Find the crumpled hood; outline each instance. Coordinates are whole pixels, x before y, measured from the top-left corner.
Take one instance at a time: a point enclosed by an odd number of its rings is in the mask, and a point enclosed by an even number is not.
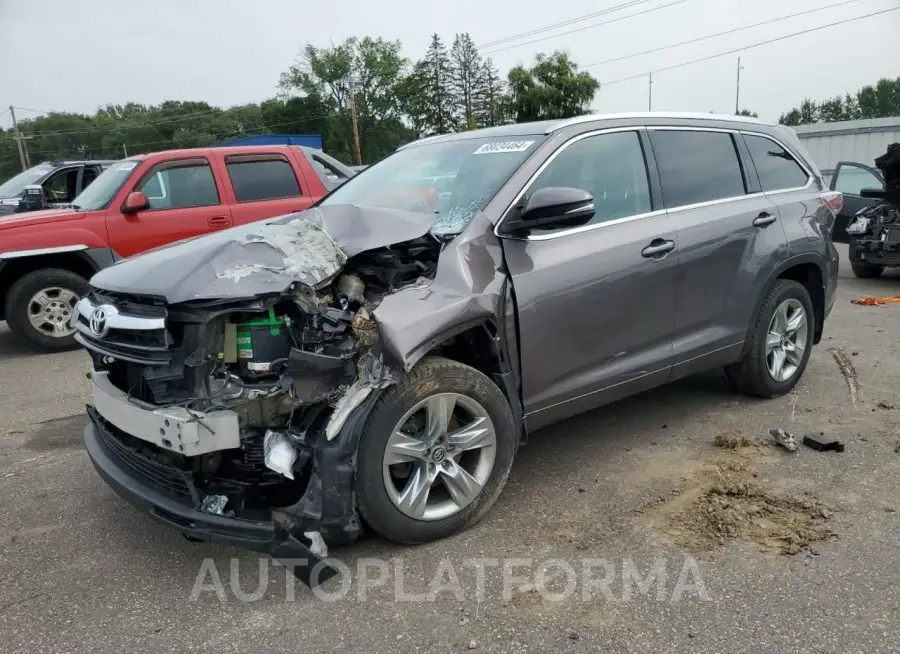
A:
[[[316,288],[330,282],[350,257],[362,252],[418,238],[428,233],[433,223],[433,215],[381,208],[346,205],[330,205],[213,233],[202,237],[180,242],[121,262],[97,273],[91,280],[92,286],[109,291],[163,297],[169,305],[194,300],[237,299],[282,292],[297,282]]]

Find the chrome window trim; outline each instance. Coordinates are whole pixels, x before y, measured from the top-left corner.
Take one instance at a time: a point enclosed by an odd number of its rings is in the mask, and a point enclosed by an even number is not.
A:
[[[792,156],[795,161],[807,175],[807,182],[804,186],[785,189],[779,189],[774,191],[764,192],[769,195],[800,191],[809,189],[817,176],[813,172],[807,165],[803,158],[798,156],[797,152],[793,150],[775,137],[763,133],[745,130],[739,130],[742,135],[752,136],[765,138],[775,143],[781,147]]]
[[[763,137],[777,144],[790,154],[807,175],[807,182],[804,186],[772,191],[763,191],[724,198],[687,205],[681,205],[666,209],[669,213],[741,200],[742,199],[760,197],[808,190],[813,184],[815,177],[797,153],[776,138],[763,133],[746,130],[723,128],[687,126],[683,127],[677,126],[647,126],[648,131],[700,131],[747,135]]]
[[[18,258],[30,256],[36,256],[48,254],[81,251],[89,249],[87,245],[83,244],[64,246],[34,249],[14,251],[0,253],[0,260]]]
[[[606,226],[615,225],[635,220],[696,209],[749,199],[756,199],[769,196],[810,190],[816,177],[797,153],[775,137],[764,133],[736,128],[692,126],[656,125],[633,126],[599,129],[577,135],[562,144],[538,169],[529,179],[523,188],[505,210],[493,230],[496,237],[515,240],[540,241],[583,233]],[[641,130],[652,131],[700,131],[757,136],[765,138],[777,144],[790,154],[807,175],[807,182],[804,186],[765,192],[748,193],[704,202],[678,206],[585,226],[563,230],[551,234],[531,235],[522,238],[499,234],[499,228],[511,210],[521,199],[535,180],[554,159],[561,152],[571,144],[583,139],[607,133],[629,131],[640,132]],[[757,124],[765,124],[757,120],[748,120]],[[739,154],[736,150],[736,154],[740,160]],[[554,128],[549,133],[558,129]]]
[[[664,215],[666,210],[658,210],[598,223],[558,231],[550,234],[536,235],[529,235],[523,238],[500,234],[499,229],[511,210],[521,199],[535,181],[555,159],[561,153],[572,144],[587,138],[610,133],[627,132],[635,132],[639,139],[641,131],[646,129],[642,126],[627,126],[625,127],[613,127],[594,130],[573,136],[557,148],[540,166],[531,176],[523,187],[502,213],[502,217],[495,225],[493,231],[496,237],[514,240],[536,241],[549,240],[565,236],[587,232],[603,227],[659,215]],[[650,188],[649,172],[647,179]]]

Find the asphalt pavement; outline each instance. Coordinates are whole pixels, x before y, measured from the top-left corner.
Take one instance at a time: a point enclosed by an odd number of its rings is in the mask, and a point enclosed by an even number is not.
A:
[[[103,484],[81,446],[89,358],[81,351],[39,356],[21,349],[0,324],[0,652],[317,651],[418,652],[678,652],[896,652],[900,605],[900,568],[894,559],[900,536],[900,393],[900,305],[865,307],[850,304],[856,296],[900,293],[900,272],[889,271],[879,280],[856,280],[843,261],[837,304],[794,394],[765,402],[734,394],[716,371],[588,413],[536,433],[520,451],[510,481],[497,504],[479,525],[453,538],[419,547],[400,547],[373,537],[331,553],[345,565],[344,574],[312,593],[267,558],[234,549],[190,542],[129,506]],[[739,474],[774,493],[804,498],[790,505],[817,513],[811,517],[778,508],[750,526],[770,536],[702,532],[703,523],[678,517],[717,479]],[[821,430],[844,441],[844,453],[818,452],[802,446],[794,453],[770,444],[769,430],[776,426],[798,435]],[[800,544],[796,554],[781,554],[772,519],[802,535],[809,519],[828,526],[831,537]],[[719,434],[741,434],[751,445],[731,450],[712,447]],[[844,356],[859,387],[855,403],[845,374],[836,361]],[[748,512],[768,511],[761,498]]]

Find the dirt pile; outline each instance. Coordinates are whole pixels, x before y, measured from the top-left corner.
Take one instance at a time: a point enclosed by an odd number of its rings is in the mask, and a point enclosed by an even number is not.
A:
[[[814,496],[781,490],[762,479],[756,469],[759,463],[772,460],[766,453],[765,443],[751,441],[737,430],[718,434],[711,443],[717,453],[709,457],[672,495],[651,508],[647,517],[668,540],[690,550],[709,550],[735,541],[753,544],[764,552],[792,555],[809,548],[811,544],[828,539],[834,535],[830,521],[832,511]]]
[[[807,548],[813,543],[827,539],[833,534],[829,523],[830,511],[820,502],[811,497],[782,494],[755,482],[727,480],[703,491],[697,499],[669,519],[670,533],[684,545],[706,549],[711,549],[732,540],[754,543],[765,551],[793,555]]]

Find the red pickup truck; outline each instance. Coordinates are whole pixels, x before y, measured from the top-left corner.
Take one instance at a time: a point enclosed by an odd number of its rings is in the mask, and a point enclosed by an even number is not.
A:
[[[0,216],[0,320],[6,320],[11,331],[34,349],[51,352],[74,346],[74,332],[68,321],[92,274],[117,261],[172,242],[239,225],[306,209],[355,172],[319,150],[297,146],[242,146],[168,151],[132,157],[112,164],[74,200],[71,209],[40,211]]]

